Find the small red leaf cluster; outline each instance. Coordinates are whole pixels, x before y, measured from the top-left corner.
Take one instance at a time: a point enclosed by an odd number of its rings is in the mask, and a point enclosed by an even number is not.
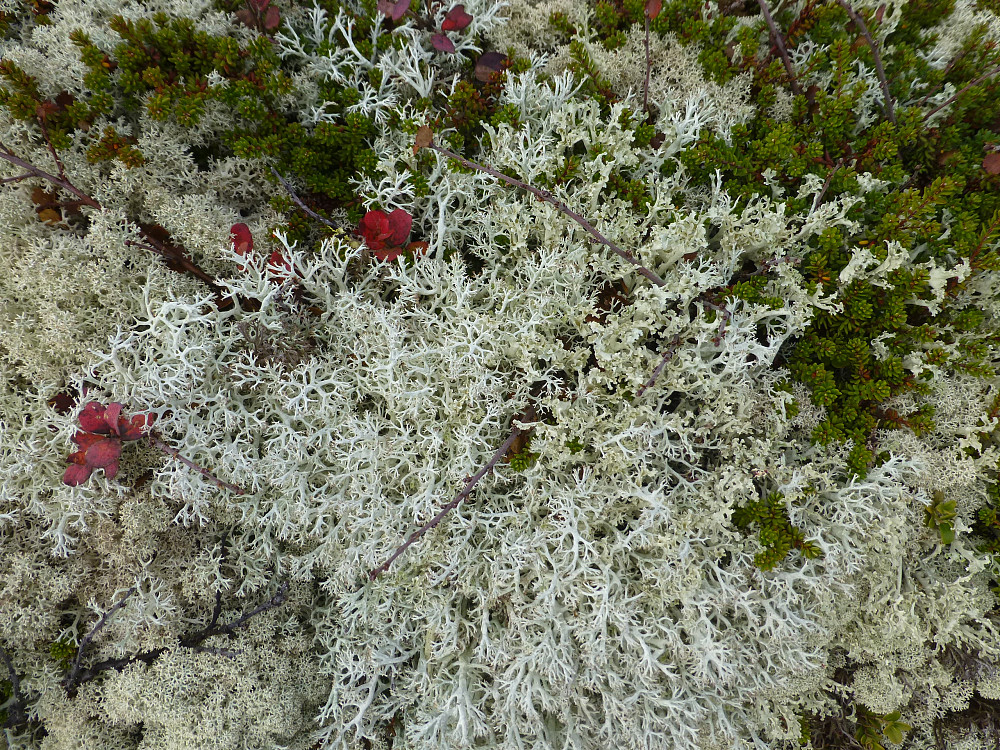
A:
[[[245,223],[238,223],[231,226],[230,237],[235,252],[242,257],[249,257],[254,245],[252,234]],[[268,266],[276,266],[279,270],[269,272],[273,279],[280,281],[285,279],[294,273],[293,265],[277,250],[272,252],[268,259]],[[237,266],[240,271],[245,271],[246,267],[241,264]]]
[[[441,32],[436,33],[431,36],[431,44],[437,50],[449,53],[457,52],[454,44],[443,32],[464,30],[471,22],[474,17],[466,12],[464,4],[458,4],[451,8],[446,15],[441,27]],[[409,9],[411,4],[411,0],[378,0],[377,8],[380,13],[389,18],[394,22],[398,22]]]
[[[270,5],[271,0],[247,0],[248,8],[236,12],[236,17],[245,25],[252,28],[257,27],[265,31],[273,31],[280,25],[281,15],[278,8]]]
[[[122,415],[123,404],[115,402],[105,406],[93,401],[87,404],[79,416],[80,428],[72,439],[80,448],[68,457],[70,464],[65,471],[63,479],[64,484],[75,487],[85,482],[96,468],[103,468],[107,478],[112,479],[118,474],[122,442],[138,440],[154,420],[155,414],[141,414],[128,418]]]
[[[398,22],[409,8],[411,0],[378,0],[377,8],[379,12],[388,17],[394,22]]]
[[[412,228],[412,216],[403,209],[396,209],[387,215],[379,210],[368,211],[359,223],[357,231],[378,259],[387,262],[391,262],[401,255]],[[425,251],[429,244],[425,242],[411,242],[405,249],[412,252]]]

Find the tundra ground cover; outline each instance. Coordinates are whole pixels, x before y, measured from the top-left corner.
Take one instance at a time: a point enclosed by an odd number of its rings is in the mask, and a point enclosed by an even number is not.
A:
[[[1000,736],[998,299],[1000,220],[1000,22],[991,4],[959,1],[736,3],[534,0],[284,2],[280,0],[2,0],[0,19],[0,722],[8,748],[793,748],[991,748]]]

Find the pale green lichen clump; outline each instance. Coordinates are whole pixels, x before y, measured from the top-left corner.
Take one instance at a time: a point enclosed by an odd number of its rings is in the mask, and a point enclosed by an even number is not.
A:
[[[943,250],[927,255],[900,232],[875,247],[872,217],[897,176],[873,165],[827,182],[812,172],[791,191],[781,164],[728,182],[732,165],[705,163],[703,179],[690,160],[694,148],[743,148],[764,113],[787,124],[805,105],[784,92],[768,99],[749,71],[721,74],[721,62],[671,27],[684,2],[668,3],[652,27],[650,114],[644,113],[645,31],[641,3],[467,0],[471,23],[441,52],[432,39],[451,5],[392,23],[371,1],[280,4],[281,27],[265,29],[293,85],[267,103],[355,160],[323,193],[317,159],[257,132],[220,142],[217,132],[246,126],[234,109],[208,97],[201,121],[188,126],[125,105],[70,127],[57,164],[39,128],[0,105],[0,144],[53,175],[60,169],[103,208],[63,209],[60,221],[42,221],[41,179],[10,181],[0,189],[0,748],[990,748],[995,736],[946,718],[1000,704],[999,566],[980,510],[997,504],[999,382],[995,370],[962,369],[928,347],[899,352],[892,330],[863,342],[873,359],[829,369],[838,396],[790,373],[791,354],[822,315],[837,322],[861,318],[856,297],[896,288],[899,269],[926,272],[926,287],[904,300],[956,337],[941,344],[951,357],[965,356],[973,332],[984,330],[981,361],[998,362],[989,331],[999,328],[998,272],[975,264],[998,245],[989,235],[971,260]],[[92,44],[120,63],[128,58],[109,19],[141,20],[156,10],[245,45],[264,34],[231,19],[251,4],[64,0],[36,11],[14,1],[0,7],[6,16],[0,55],[36,78],[44,99],[68,91],[82,101],[97,85],[69,34],[82,29]],[[62,483],[85,401],[120,402],[130,414],[155,414],[156,431],[199,471],[143,443],[126,447],[115,479],[98,472],[78,487]],[[552,204],[414,143],[417,127],[433,123],[435,143],[532,185],[541,185],[666,282],[661,287]],[[383,263],[351,233],[364,210],[405,210],[426,249]],[[512,420],[531,437],[476,485],[470,496],[372,582],[367,575],[462,489],[511,433]],[[342,227],[333,232],[290,216],[267,169],[280,157],[311,176],[311,200]],[[861,369],[884,374],[860,412],[920,413],[922,429],[890,429],[882,420],[859,447],[846,414]],[[871,64],[842,80],[818,71],[805,85],[857,87],[858,131],[883,121],[882,91]],[[215,286],[175,272],[142,245],[153,224],[182,245]],[[114,124],[144,158],[127,166],[120,157],[88,158],[87,146]],[[508,67],[472,92],[471,64],[487,48],[509,52]],[[729,39],[768,53],[763,20],[740,15]],[[960,42],[945,13],[927,66],[941,71]],[[189,640],[207,625],[253,613],[232,637]],[[953,15],[964,29],[979,18],[998,43],[997,17],[960,3]],[[68,690],[67,676],[79,654],[82,667],[123,660]],[[885,9],[876,36],[884,45],[898,27],[904,3]],[[252,233],[254,253],[237,254],[228,238],[236,222]],[[803,70],[826,53],[810,41],[790,57]],[[976,232],[944,211],[939,234]],[[205,79],[220,91],[237,78],[222,66]],[[845,429],[846,440],[816,440],[821,430]],[[24,170],[0,160],[0,179]],[[785,24],[813,6],[783,11]]]

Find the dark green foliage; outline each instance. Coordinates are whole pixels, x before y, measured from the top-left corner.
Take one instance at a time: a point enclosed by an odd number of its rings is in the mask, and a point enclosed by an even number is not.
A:
[[[802,531],[790,523],[784,498],[779,492],[772,492],[764,497],[750,502],[745,506],[735,509],[733,516],[733,522],[736,527],[745,530],[757,527],[759,540],[764,547],[764,551],[755,555],[755,564],[762,570],[771,570],[787,556],[792,549],[798,549],[804,557],[810,559],[821,556],[821,550],[815,543],[806,540]]]
[[[57,662],[61,671],[65,672],[69,671],[77,654],[77,646],[71,641],[67,639],[62,639],[51,643],[49,650],[50,656]]]

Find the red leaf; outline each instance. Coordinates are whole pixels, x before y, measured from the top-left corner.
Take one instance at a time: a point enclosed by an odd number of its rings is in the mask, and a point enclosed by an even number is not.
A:
[[[402,254],[402,249],[398,247],[393,248],[389,248],[377,250],[373,250],[373,253],[377,259],[386,262],[392,262]]]
[[[105,476],[109,479],[113,479],[117,474],[119,470],[119,464],[117,460],[104,467]]]
[[[386,244],[385,240],[391,237],[393,233],[390,224],[389,219],[384,212],[377,210],[367,212],[358,224],[358,231],[362,236],[369,248],[374,251],[384,250]]]
[[[254,28],[255,24],[255,18],[253,12],[248,9],[241,9],[234,14],[239,22],[248,27]]]
[[[105,409],[105,422],[109,427],[111,432],[116,436],[120,434],[119,427],[119,419],[122,411],[123,405],[117,402],[113,402]]]
[[[74,487],[86,482],[92,473],[92,469],[84,465],[74,463],[67,467],[64,474],[63,483],[69,486]]]
[[[293,272],[293,268],[290,262],[278,251],[273,251],[269,257],[268,262],[269,266],[277,266],[278,270],[268,270],[272,277],[280,281],[288,278]]]
[[[272,6],[267,9],[263,23],[265,30],[270,31],[276,29],[280,24],[281,17],[278,8]]]
[[[477,60],[475,68],[475,75],[478,80],[486,84],[493,75],[501,71],[507,59],[506,55],[494,51],[485,53]]]
[[[121,451],[121,443],[117,438],[107,437],[95,442],[85,451],[85,465],[91,468],[106,468],[112,464],[116,464],[120,457]]]
[[[249,0],[250,5],[257,11],[260,12],[264,11],[270,4],[270,0]]]
[[[399,21],[409,8],[410,4],[410,0],[399,0],[395,2],[392,0],[378,0],[377,8],[379,12],[388,17],[395,22]]]
[[[989,174],[993,175],[1000,174],[1000,152],[989,152],[984,158],[982,164],[983,169]]]
[[[83,455],[89,447],[101,440],[107,439],[107,436],[83,431],[77,431],[75,435],[71,438],[73,442],[80,446],[80,450],[70,456],[70,460],[79,463],[84,463]]]
[[[402,246],[406,241],[410,233],[412,226],[412,217],[409,213],[402,209],[396,209],[388,215],[388,223],[391,234],[389,238],[389,244],[396,246]]]
[[[431,38],[432,46],[436,49],[444,52],[453,53],[456,51],[453,42],[446,36],[442,34],[434,34]]]
[[[106,408],[97,402],[91,401],[86,404],[78,419],[82,428],[88,432],[94,433],[109,434],[111,430],[105,419]]]
[[[441,27],[443,31],[457,31],[466,28],[473,21],[473,16],[465,12],[464,4],[460,4],[453,7],[446,15]]]
[[[119,429],[121,440],[130,441],[138,440],[142,435],[144,430],[150,426],[155,418],[156,414],[140,414],[133,416],[129,421],[124,418],[120,418],[119,423]]]
[[[60,414],[65,414],[71,411],[77,402],[75,397],[65,391],[58,393],[46,402],[51,406]]]
[[[230,232],[230,238],[235,252],[242,257],[248,257],[253,249],[253,238],[248,226],[242,222],[232,225]],[[247,269],[244,265],[238,263],[237,268],[242,272]]]
[[[662,0],[646,0],[645,7],[645,15],[651,20],[656,18],[662,10]]]

